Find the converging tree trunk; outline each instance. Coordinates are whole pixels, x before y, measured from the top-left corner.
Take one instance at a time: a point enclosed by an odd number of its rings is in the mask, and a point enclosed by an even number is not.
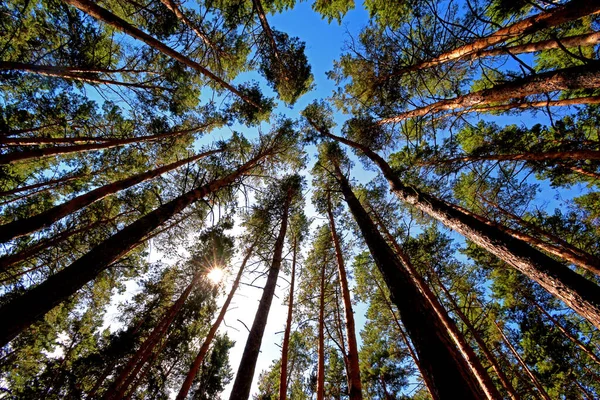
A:
[[[98,245],[69,266],[51,276],[39,285],[28,290],[23,294],[0,306],[0,319],[6,322],[0,326],[0,347],[5,345],[22,331],[41,318],[50,310],[74,294],[86,284],[93,281],[99,274],[107,269],[116,261],[139,245],[145,237],[175,215],[196,201],[229,185],[252,169],[268,154],[272,152],[272,148],[259,154],[233,172],[222,178],[214,180],[198,188],[192,190],[166,203],[132,223]]]
[[[600,86],[600,62],[594,62],[587,65],[567,68],[553,71],[545,72],[517,79],[513,81],[495,85],[495,86],[453,98],[443,100],[399,114],[393,117],[378,121],[379,125],[399,122],[408,119],[440,112],[490,104],[491,103],[506,101],[515,98],[522,98],[531,95],[556,91],[583,89],[594,89]]]
[[[249,398],[250,394],[251,386],[262,341],[273,297],[275,292],[278,276],[282,261],[282,255],[288,223],[289,214],[293,193],[289,188],[283,209],[281,224],[278,236],[275,243],[273,257],[266,282],[253,323],[243,353],[230,396],[230,400],[244,400]]]
[[[424,372],[424,378],[434,399],[458,398],[465,399],[480,399],[485,398],[477,381],[462,355],[455,345],[447,330],[439,320],[428,301],[414,284],[394,252],[386,242],[371,219],[354,194],[345,176],[335,164],[335,174],[344,197],[377,266],[382,274],[391,294],[391,300],[399,309],[402,321],[414,345]]]
[[[335,219],[333,214],[330,193],[328,193],[327,202],[327,211],[329,222],[338,268],[338,272],[345,314],[346,324],[346,330],[348,345],[348,354],[347,352],[348,364],[349,398],[352,400],[362,400],[362,386],[360,378],[360,373],[358,353],[358,347],[356,339],[355,324],[351,300],[346,271],[340,240],[337,234],[335,223]]]
[[[159,176],[182,166],[223,151],[224,150],[212,150],[142,173],[102,186],[34,216],[27,218],[14,221],[0,226],[0,243],[6,242],[11,240],[40,230],[49,226],[64,217],[74,213],[91,204],[108,196]]]
[[[136,39],[141,41],[168,56],[193,69],[213,81],[220,86],[234,94],[247,103],[259,108],[261,107],[243,94],[237,89],[198,63],[194,61],[148,34],[135,27],[106,9],[101,7],[89,0],[63,0],[64,2],[73,6],[85,13]]]
[[[288,368],[288,358],[291,329],[293,313],[295,281],[295,273],[298,248],[298,239],[295,234],[293,241],[292,248],[292,263],[291,274],[290,291],[288,299],[288,311],[282,347],[279,392],[279,400],[287,400]]]
[[[201,346],[199,351],[190,368],[175,400],[185,400],[203,362],[211,344],[227,312],[233,298],[239,286],[240,281],[248,261],[252,255],[258,240],[257,238],[247,251],[242,262],[228,295],[223,305],[217,318],[211,327]]]
[[[499,229],[483,222],[479,219],[465,213],[451,204],[424,193],[417,189],[403,184],[384,159],[368,148],[350,140],[330,133],[321,129],[321,133],[328,137],[352,147],[362,152],[379,167],[390,186],[391,191],[404,203],[410,204],[466,237],[515,268],[539,284],[546,290],[562,301],[584,318],[600,329],[600,290],[598,286],[570,269],[566,266],[525,243],[511,236]]]
[[[324,333],[325,323],[324,319],[325,299],[325,273],[326,263],[324,259],[321,266],[319,293],[319,308],[318,327],[317,370],[317,375],[316,396],[317,400],[324,400],[325,372],[325,350]],[[342,350],[344,349],[340,346]]]

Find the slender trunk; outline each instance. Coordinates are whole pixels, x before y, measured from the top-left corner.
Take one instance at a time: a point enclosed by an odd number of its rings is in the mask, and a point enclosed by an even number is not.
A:
[[[344,138],[321,130],[326,136],[360,150],[378,166],[387,180],[391,189],[401,201],[410,204],[466,237],[515,268],[539,284],[546,290],[600,329],[600,291],[597,285],[571,270],[566,266],[525,243],[507,234],[496,227],[489,225],[474,217],[463,212],[453,205],[422,192],[416,188],[404,185],[383,158],[366,147]]]
[[[422,378],[425,383],[425,387],[432,398],[434,398],[433,393],[430,391],[433,386],[431,381],[421,365],[420,361],[411,343],[394,310],[382,287],[377,278],[374,278],[375,282],[387,307],[391,314],[402,340],[405,344],[410,355]]]
[[[126,21],[89,0],[63,0],[64,2],[73,6],[85,13],[138,40],[143,42],[164,54],[193,69],[216,83],[225,89],[231,92],[246,102],[260,109],[260,106],[243,94],[237,89],[204,67],[172,48],[132,25]]]
[[[337,261],[339,278],[344,307],[346,324],[346,332],[348,343],[348,366],[349,398],[352,400],[357,400],[362,399],[362,386],[360,377],[360,373],[358,353],[358,347],[356,339],[356,330],[351,300],[346,271],[340,241],[336,230],[335,221],[332,209],[330,194],[328,192],[327,203],[327,211],[331,233]]]
[[[267,36],[270,46],[275,58],[278,63],[280,68],[283,70],[283,66],[279,52],[271,29],[268,22],[263,8],[260,0],[252,0],[252,2],[259,18],[263,32]]]
[[[279,400],[286,400],[287,396],[288,368],[288,355],[292,321],[294,300],[295,276],[296,263],[298,247],[298,240],[295,235],[293,241],[292,265],[291,274],[290,291],[288,301],[288,311],[282,347],[279,394]]]
[[[115,365],[115,362],[111,362],[111,363],[107,365],[98,379],[92,388],[86,395],[86,400],[90,400],[94,399],[96,394],[101,387],[102,385],[113,370]]]
[[[393,247],[397,256],[413,283],[430,305],[439,321],[447,331],[466,362],[466,364],[476,378],[487,398],[491,400],[501,398],[489,375],[482,365],[474,351],[449,315],[437,297],[413,266],[411,261],[391,234],[373,207],[369,206],[375,218],[376,224],[379,225],[384,234]]]
[[[60,185],[80,178],[90,175],[83,173],[74,175],[61,177],[61,178],[49,180],[42,182],[21,187],[6,191],[0,192],[0,197],[4,197],[9,196],[31,190],[43,187],[50,186],[55,186]]]
[[[562,163],[559,162],[558,164],[575,172],[580,174],[594,179],[595,180],[600,180],[600,174],[595,172],[585,170],[582,168],[574,166],[566,165]]]
[[[197,284],[201,277],[201,272],[197,271],[192,280],[171,307],[167,311],[148,337],[141,345],[125,366],[108,391],[105,396],[106,399],[118,399],[122,398],[139,370],[146,362],[152,354],[157,345],[164,337],[168,331],[173,321],[182,308],[193,289]]]
[[[233,284],[216,320],[215,320],[202,344],[200,349],[189,370],[178,394],[175,400],[184,400],[186,397],[197,375],[199,370],[220,325],[224,319],[230,304],[236,292],[247,263],[251,256],[259,240],[255,240],[248,250],[243,260]]]
[[[414,345],[425,374],[424,375],[434,399],[456,398],[465,399],[479,399],[484,398],[479,385],[448,333],[428,301],[415,285],[404,267],[379,232],[377,228],[352,191],[346,178],[336,164],[335,174],[345,199],[377,266],[382,274],[391,294],[391,300],[399,309],[403,323]]]
[[[481,196],[478,196],[486,203],[491,205],[504,215],[514,220],[523,226],[531,229],[535,232],[558,244],[558,246],[543,241],[535,237],[498,224],[496,226],[515,237],[522,240],[547,252],[563,259],[600,276],[600,259],[572,245],[563,239],[551,234],[534,224],[524,220],[518,216],[504,209],[497,204]]]
[[[249,398],[250,394],[251,386],[262,341],[273,297],[275,292],[278,276],[282,261],[282,254],[287,228],[289,215],[288,215],[293,193],[288,189],[287,197],[284,204],[281,225],[279,233],[275,243],[273,257],[267,280],[260,301],[251,330],[250,331],[234,383],[231,391],[230,400],[244,400]]]
[[[560,38],[555,38],[526,44],[510,46],[503,46],[487,50],[483,50],[472,53],[467,57],[465,59],[471,60],[484,57],[508,55],[509,54],[516,55],[554,49],[569,48],[584,46],[594,46],[600,42],[600,32],[591,32],[588,33]]]
[[[164,87],[133,82],[125,82],[99,78],[88,75],[87,76],[72,72],[68,68],[56,66],[47,66],[13,62],[0,62],[0,71],[5,70],[15,70],[44,76],[60,78],[70,80],[75,80],[92,84],[105,84],[136,88],[141,89],[148,89],[165,91],[169,91],[170,89]]]
[[[317,400],[324,400],[325,369],[325,354],[324,331],[325,324],[324,319],[325,295],[325,268],[326,264],[324,259],[322,264],[320,280],[319,305],[318,334],[318,354],[317,377],[317,383],[316,396]]]
[[[138,375],[141,368],[142,368],[143,364],[136,368],[136,370],[131,379],[135,378],[135,381],[131,383],[130,387],[126,390],[122,392],[122,395],[117,399],[122,400],[128,400],[132,397],[139,386],[151,370],[158,357],[162,352],[168,343],[168,339],[165,339],[161,345],[158,350],[150,354],[149,361],[147,362],[143,372],[139,375]],[[164,377],[164,382],[168,382],[168,375]]]
[[[516,109],[539,108],[578,105],[585,104],[587,105],[600,103],[600,96],[591,96],[587,97],[582,97],[558,100],[550,100],[530,102],[522,101],[505,104],[470,108],[453,113],[455,115],[462,115],[468,113],[479,112],[477,113],[503,111]]]
[[[472,55],[489,47],[506,41],[515,38],[535,33],[540,30],[557,26],[590,15],[600,12],[600,5],[595,2],[583,0],[572,0],[570,2],[546,12],[541,13],[517,22],[504,28],[502,28],[487,36],[476,40],[469,44],[462,46],[441,54],[433,59],[416,64],[402,69],[387,77],[403,75],[410,72],[433,67],[447,62],[452,60],[469,59]]]
[[[471,107],[509,100],[515,98],[521,98],[531,95],[556,91],[582,89],[593,89],[600,86],[600,62],[594,61],[587,65],[567,68],[553,71],[545,72],[517,79],[513,81],[495,85],[491,88],[469,93],[458,97],[443,100],[399,114],[393,117],[380,120],[379,125],[398,122],[408,119],[422,116],[433,113]]]
[[[449,159],[422,162],[418,165],[442,165],[458,163],[462,163],[482,161],[537,161],[560,160],[578,160],[582,161],[589,160],[600,160],[600,151],[592,150],[573,150],[571,151],[563,151],[541,152],[530,153],[508,154],[495,154],[489,155],[467,156]]]
[[[492,367],[510,398],[514,400],[519,400],[520,398],[512,384],[502,369],[496,358],[490,350],[485,342],[473,324],[469,319],[462,311],[451,294],[442,282],[440,278],[435,274],[435,270],[430,272],[434,275],[437,281],[439,286],[452,305],[454,311],[472,334],[478,346]]]
[[[543,387],[535,375],[530,369],[506,336],[502,329],[495,320],[492,319],[492,321],[503,340],[513,355],[514,355],[518,362],[529,377],[534,386],[536,387],[540,395],[546,400],[552,400],[548,394]]]
[[[87,152],[108,149],[134,143],[151,141],[180,136],[197,132],[207,127],[205,126],[195,128],[154,135],[137,137],[124,139],[115,139],[102,143],[85,144],[66,146],[55,146],[32,150],[18,151],[11,152],[0,156],[0,165],[7,164],[34,159],[44,158],[52,156]]]
[[[72,214],[93,203],[113,194],[157,177],[163,174],[200,159],[224,151],[222,150],[213,150],[148,171],[102,186],[43,212],[34,216],[14,221],[0,226],[0,243],[4,243],[16,238],[38,231],[51,225],[66,216]]]
[[[195,25],[187,17],[179,8],[176,3],[172,0],[161,0],[161,3],[176,15],[176,17],[180,20],[187,26],[217,55],[221,55],[221,53],[208,37]]]
[[[273,149],[268,149],[250,160],[233,172],[222,178],[213,180],[205,185],[190,191],[164,204],[105,240],[69,266],[51,276],[42,283],[0,307],[0,319],[6,322],[0,326],[0,347],[5,345],[22,331],[41,318],[50,310],[74,294],[86,284],[93,281],[99,274],[109,268],[113,263],[132,250],[141,243],[142,239],[175,215],[196,201],[220,189],[229,185],[255,167]]]
[[[95,142],[105,143],[116,139],[97,137],[83,137],[62,137],[58,138],[50,137],[36,137],[14,138],[0,138],[0,144],[8,146],[30,146],[50,144],[81,144]]]
[[[538,302],[527,296],[525,296],[527,301],[531,304],[543,315],[562,333],[573,343],[577,346],[592,360],[596,363],[600,365],[600,357],[596,355],[594,351],[566,329],[566,328],[561,325],[560,322],[544,309]]]

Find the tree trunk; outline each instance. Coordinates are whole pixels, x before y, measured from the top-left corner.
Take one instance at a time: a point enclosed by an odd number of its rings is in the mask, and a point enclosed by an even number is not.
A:
[[[595,2],[583,0],[573,0],[568,3],[517,22],[504,28],[498,30],[485,37],[478,39],[471,43],[454,49],[444,53],[430,60],[426,61],[404,68],[393,74],[383,78],[384,79],[394,76],[402,75],[410,72],[433,67],[447,62],[453,60],[470,59],[472,55],[489,47],[506,41],[515,38],[531,34],[543,29],[557,26],[590,15],[600,12],[600,5]]]
[[[0,62],[0,70],[15,70],[44,76],[60,78],[70,80],[75,80],[92,84],[104,84],[113,85],[143,89],[147,89],[165,91],[169,91],[170,89],[164,87],[142,83],[117,81],[113,80],[99,78],[88,75],[82,75],[69,71],[69,68],[56,66],[47,66],[13,62]]]
[[[201,271],[196,272],[191,281],[173,305],[167,311],[161,320],[155,327],[152,332],[132,357],[115,380],[106,394],[104,399],[119,399],[123,397],[132,381],[136,377],[137,373],[146,362],[154,350],[156,346],[164,337],[170,326],[201,277]]]
[[[513,80],[509,82],[498,84],[492,87],[453,98],[443,100],[399,114],[393,117],[380,120],[379,125],[398,122],[408,119],[422,116],[433,113],[471,107],[509,100],[515,98],[521,98],[531,95],[556,91],[582,89],[594,89],[600,86],[600,63],[595,61],[586,65],[545,72]]]
[[[582,46],[594,46],[600,42],[600,32],[592,32],[583,34],[559,38],[555,38],[532,43],[510,46],[504,46],[487,50],[478,51],[469,55],[466,59],[471,60],[484,57],[508,55],[509,54],[515,55],[519,54],[537,52],[545,50],[579,47]]]
[[[318,336],[318,354],[317,377],[316,400],[324,400],[325,370],[325,354],[324,331],[325,323],[324,318],[325,296],[325,271],[326,261],[323,260],[321,271],[320,283],[319,302]],[[342,353],[344,353],[343,348],[342,349]]]
[[[489,106],[477,107],[461,110],[453,115],[459,115],[476,112],[480,113],[487,112],[493,112],[504,111],[514,109],[541,108],[547,107],[566,106],[586,104],[586,105],[593,104],[600,104],[600,96],[589,96],[587,97],[581,97],[568,99],[527,102],[522,101],[505,104]]]
[[[414,285],[428,302],[435,313],[435,315],[447,331],[466,362],[466,364],[476,378],[483,391],[488,399],[492,400],[500,398],[500,395],[487,372],[483,367],[477,356],[450,316],[437,297],[413,266],[411,261],[391,234],[373,207],[369,206],[377,222],[386,237],[393,247],[393,249]]]
[[[15,163],[16,162],[67,154],[81,153],[91,151],[102,150],[126,145],[134,143],[152,141],[194,133],[206,127],[206,126],[154,135],[137,137],[124,139],[115,139],[102,143],[85,144],[66,146],[55,146],[32,150],[18,151],[8,153],[0,156],[0,165]]]
[[[518,362],[529,377],[534,386],[536,387],[540,395],[546,400],[552,400],[548,394],[543,387],[537,378],[530,369],[506,336],[496,321],[492,319],[492,321],[503,340],[513,355],[514,355]]]
[[[535,153],[503,154],[482,155],[474,156],[467,156],[449,159],[422,162],[418,165],[443,165],[457,163],[462,163],[482,161],[538,161],[561,160],[578,160],[582,161],[589,160],[600,160],[600,151],[592,150],[574,150],[570,151],[536,152]]]
[[[283,66],[279,52],[271,29],[266,18],[266,16],[260,0],[252,0],[252,2],[259,18],[263,32],[267,37],[273,53],[275,58],[283,72]]]
[[[251,256],[258,242],[257,238],[247,251],[230,290],[217,318],[211,327],[207,335],[202,344],[200,349],[189,370],[178,394],[175,400],[185,400],[190,389],[206,355],[220,325],[224,319],[230,304],[236,292],[247,263]]]
[[[196,201],[230,184],[254,168],[256,164],[274,150],[271,148],[261,153],[225,177],[216,179],[201,187],[192,190],[164,204],[105,240],[69,266],[51,276],[42,283],[0,307],[0,320],[5,321],[0,327],[0,347],[5,345],[22,331],[41,318],[50,310],[71,296],[88,283],[92,281],[112,264],[140,244],[145,237],[175,215]]]
[[[502,369],[496,358],[490,350],[485,342],[473,324],[469,319],[462,311],[451,294],[442,282],[439,276],[435,275],[435,271],[430,271],[435,277],[439,286],[452,305],[454,311],[472,334],[478,346],[494,370],[504,388],[512,400],[519,400],[520,398],[512,384]]]
[[[395,193],[399,199],[405,203],[410,204],[456,231],[512,266],[542,286],[546,290],[593,324],[596,328],[600,329],[600,291],[598,286],[540,251],[498,229],[483,222],[479,219],[465,213],[453,205],[422,192],[416,188],[404,185],[383,158],[366,147],[342,137],[334,135],[326,131],[320,130],[325,135],[361,151],[379,167],[390,186],[391,191]]]
[[[34,216],[14,221],[0,226],[0,243],[4,243],[16,238],[38,231],[51,225],[66,216],[72,214],[93,203],[113,194],[154,178],[185,165],[203,158],[224,151],[222,150],[213,150],[148,171],[102,186],[43,212]]]
[[[287,396],[288,368],[288,355],[292,321],[294,300],[295,276],[296,263],[298,247],[298,238],[294,235],[292,254],[292,263],[291,276],[290,291],[288,301],[288,311],[282,347],[279,393],[279,400],[286,400]]]
[[[231,92],[246,102],[260,109],[260,106],[245,96],[237,89],[201,65],[146,33],[135,27],[126,21],[89,0],[63,0],[64,2],[73,6],[85,13],[136,39],[145,43],[151,47],[189,67],[213,81],[225,89]]]
[[[375,262],[382,274],[391,294],[391,299],[400,311],[402,321],[413,343],[424,371],[424,375],[434,399],[481,399],[485,397],[481,392],[479,384],[466,364],[461,353],[455,347],[453,341],[428,301],[415,285],[404,267],[379,232],[377,228],[352,191],[346,178],[336,164],[335,174],[345,199]]]
[[[351,300],[346,271],[340,241],[336,231],[335,221],[332,209],[330,194],[328,192],[327,203],[327,211],[331,233],[337,261],[340,286],[344,306],[346,325],[346,330],[348,345],[348,368],[349,396],[350,400],[362,400],[362,386],[360,376],[360,372],[358,352],[358,347],[356,339],[356,330]]]
[[[600,259],[574,246],[562,239],[551,234],[534,224],[524,220],[516,215],[504,209],[497,204],[481,196],[478,196],[486,203],[491,205],[504,215],[514,220],[523,226],[531,229],[535,232],[558,244],[558,246],[550,243],[545,242],[535,237],[498,224],[493,224],[516,238],[522,240],[547,252],[563,259],[600,276]]]
[[[249,398],[250,394],[251,386],[267,320],[275,290],[282,260],[282,253],[287,229],[289,212],[293,193],[288,189],[287,197],[284,205],[280,230],[275,244],[273,257],[267,280],[260,301],[253,324],[250,331],[231,392],[230,400],[244,400]]]

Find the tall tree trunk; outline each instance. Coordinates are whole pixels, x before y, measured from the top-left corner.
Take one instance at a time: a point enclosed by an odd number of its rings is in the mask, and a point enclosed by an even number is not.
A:
[[[498,204],[487,199],[482,196],[478,196],[486,203],[493,206],[502,214],[509,217],[523,226],[531,229],[535,232],[558,244],[558,246],[548,243],[530,235],[518,231],[498,224],[493,224],[514,237],[522,240],[547,252],[563,259],[600,276],[600,260],[599,258],[580,249],[572,245],[563,239],[549,233],[538,226],[523,219],[499,206]]]
[[[389,76],[382,78],[385,79],[394,76],[402,75],[410,72],[433,67],[447,62],[453,60],[468,59],[472,58],[472,55],[489,47],[509,40],[515,38],[531,34],[543,29],[557,26],[590,15],[600,12],[600,5],[594,2],[583,0],[573,0],[563,5],[522,20],[496,31],[485,37],[476,40],[469,44],[464,45],[449,51],[445,52],[430,60],[421,62],[411,66],[402,69]]]
[[[360,372],[358,352],[358,347],[356,339],[355,324],[350,294],[345,266],[340,241],[336,229],[334,216],[332,211],[332,207],[330,193],[327,194],[327,211],[331,233],[335,251],[338,268],[338,272],[345,314],[347,339],[348,343],[348,354],[347,352],[348,361],[349,398],[352,400],[362,400],[362,386],[360,376]]]
[[[426,374],[415,351],[415,350],[399,320],[384,290],[379,282],[378,278],[374,278],[375,282],[388,309],[394,321],[402,340],[405,344],[410,355],[422,378],[425,383],[425,387],[432,398],[434,398],[433,394],[431,391],[432,385],[429,378]]]
[[[166,91],[170,91],[170,89],[163,87],[144,83],[126,82],[100,78],[89,75],[83,75],[69,71],[69,67],[49,66],[31,64],[12,62],[0,62],[0,70],[15,70],[44,76],[60,78],[70,80],[75,80],[92,84],[104,84],[113,85],[143,89]]]
[[[500,398],[500,395],[487,372],[482,365],[474,351],[449,315],[447,311],[440,302],[438,298],[414,267],[409,258],[391,234],[373,207],[369,205],[375,220],[392,246],[403,267],[415,286],[428,302],[434,311],[436,316],[447,331],[459,350],[473,374],[476,378],[487,398],[491,400]]]
[[[237,89],[198,63],[192,60],[181,53],[163,43],[150,35],[135,27],[126,21],[89,0],[63,0],[64,2],[73,6],[85,13],[136,39],[145,43],[151,47],[189,67],[213,81],[220,86],[234,94],[246,102],[260,109],[260,106],[246,96]]]
[[[381,272],[390,291],[392,301],[400,311],[402,321],[414,345],[425,374],[424,375],[434,399],[456,398],[465,399],[480,399],[486,397],[480,392],[480,387],[471,370],[456,347],[446,328],[440,321],[429,302],[416,286],[404,267],[379,232],[377,228],[352,191],[346,178],[336,164],[334,173],[337,179],[344,197],[377,266]]]
[[[466,237],[515,268],[539,284],[546,290],[600,329],[600,291],[598,285],[586,279],[572,270],[536,249],[493,226],[489,225],[474,217],[463,212],[453,205],[422,192],[416,188],[404,185],[383,158],[368,148],[357,143],[320,129],[324,135],[361,151],[379,167],[389,184],[391,189],[402,202],[410,204]]]
[[[213,150],[148,171],[102,186],[43,212],[34,216],[14,221],[0,226],[0,244],[11,240],[40,230],[51,225],[65,216],[72,214],[93,203],[113,194],[154,178],[185,165],[198,160],[223,151],[224,150]]]
[[[286,73],[283,70],[283,65],[273,34],[268,22],[263,8],[260,0],[252,0],[255,9],[262,27],[263,33],[267,36],[270,46],[275,58],[277,61],[283,73]]]
[[[379,125],[398,122],[408,119],[422,116],[433,113],[477,106],[506,101],[515,98],[521,98],[531,95],[556,91],[582,89],[594,89],[600,86],[600,62],[594,61],[586,65],[545,72],[513,80],[513,81],[495,85],[491,88],[469,93],[458,97],[443,100],[399,114],[393,117],[383,119],[378,122]]]
[[[487,50],[483,50],[472,53],[467,57],[465,59],[471,60],[484,57],[508,55],[509,54],[515,55],[519,54],[537,52],[545,50],[579,47],[582,46],[593,46],[600,42],[600,32],[592,32],[583,34],[559,38],[555,38],[531,43],[511,46],[503,46]]]
[[[600,160],[600,151],[592,150],[573,150],[571,151],[563,151],[541,152],[530,153],[508,154],[497,154],[487,155],[467,156],[449,159],[422,162],[418,165],[441,165],[457,163],[462,163],[482,161],[538,161],[561,160],[578,160],[582,161],[589,160]]]
[[[513,355],[514,355],[518,362],[529,377],[531,381],[538,391],[541,396],[546,400],[552,400],[548,394],[545,390],[542,385],[537,378],[530,369],[506,336],[502,329],[495,320],[492,319],[492,321],[503,340]]]
[[[324,333],[325,323],[324,319],[325,297],[325,273],[326,261],[323,260],[321,271],[320,281],[319,304],[318,333],[318,348],[317,377],[316,400],[324,400],[325,370],[325,350]],[[344,354],[343,348],[342,351]]]
[[[295,274],[298,245],[298,237],[294,235],[292,253],[292,263],[290,289],[288,301],[288,311],[282,347],[279,393],[279,400],[286,400],[287,396],[288,368],[288,358],[291,329],[293,313],[295,281]]]
[[[200,349],[189,370],[178,394],[175,400],[185,400],[192,385],[197,375],[199,370],[220,325],[224,319],[230,304],[236,292],[247,263],[251,256],[258,241],[258,237],[252,244],[246,253],[227,297],[223,305],[217,318],[211,327],[207,335],[202,344]]]
[[[112,264],[140,244],[145,237],[175,215],[196,201],[230,184],[254,168],[264,157],[273,152],[272,148],[262,152],[228,175],[222,178],[213,180],[205,185],[190,191],[164,204],[105,240],[69,266],[51,276],[42,283],[0,307],[0,320],[5,321],[0,327],[0,347],[5,345],[22,331],[41,318],[50,310],[74,294],[85,285],[92,281]]]
[[[485,342],[473,324],[463,312],[452,295],[445,286],[439,277],[430,269],[431,274],[435,277],[440,288],[444,293],[446,297],[452,305],[454,311],[472,334],[479,348],[485,356],[511,399],[518,400],[521,398],[504,372],[498,361]]]
[[[16,151],[5,154],[0,156],[0,165],[15,163],[16,162],[67,154],[81,153],[91,151],[108,149],[134,143],[152,141],[180,136],[197,132],[207,127],[205,126],[154,135],[122,139],[112,139],[106,142],[100,143],[85,144],[66,146],[55,146],[32,150]]]
[[[540,108],[586,104],[587,105],[600,103],[600,96],[590,96],[586,97],[582,97],[557,100],[550,100],[530,102],[525,101],[513,102],[506,104],[469,108],[453,113],[453,115],[459,115],[476,112],[480,113],[487,112],[495,112],[516,109]]]
[[[136,375],[135,371],[140,369],[145,363],[153,352],[156,346],[164,337],[173,321],[180,311],[193,289],[197,284],[201,276],[201,272],[197,271],[188,285],[175,302],[167,311],[161,320],[155,327],[152,332],[128,362],[109,389],[105,396],[106,399],[121,399],[128,389],[129,385]]]
[[[231,391],[230,400],[244,400],[249,398],[250,394],[251,386],[262,341],[273,297],[275,292],[278,276],[282,261],[282,255],[288,223],[289,211],[293,194],[291,190],[288,190],[287,196],[284,204],[281,224],[279,233],[275,243],[273,257],[267,280],[260,301],[253,324],[250,331],[234,383]]]

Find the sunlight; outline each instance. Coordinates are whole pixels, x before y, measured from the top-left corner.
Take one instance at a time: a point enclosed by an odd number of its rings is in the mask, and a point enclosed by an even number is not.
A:
[[[214,284],[216,284],[220,283],[224,276],[224,271],[223,269],[218,267],[213,267],[207,275],[208,279]]]

